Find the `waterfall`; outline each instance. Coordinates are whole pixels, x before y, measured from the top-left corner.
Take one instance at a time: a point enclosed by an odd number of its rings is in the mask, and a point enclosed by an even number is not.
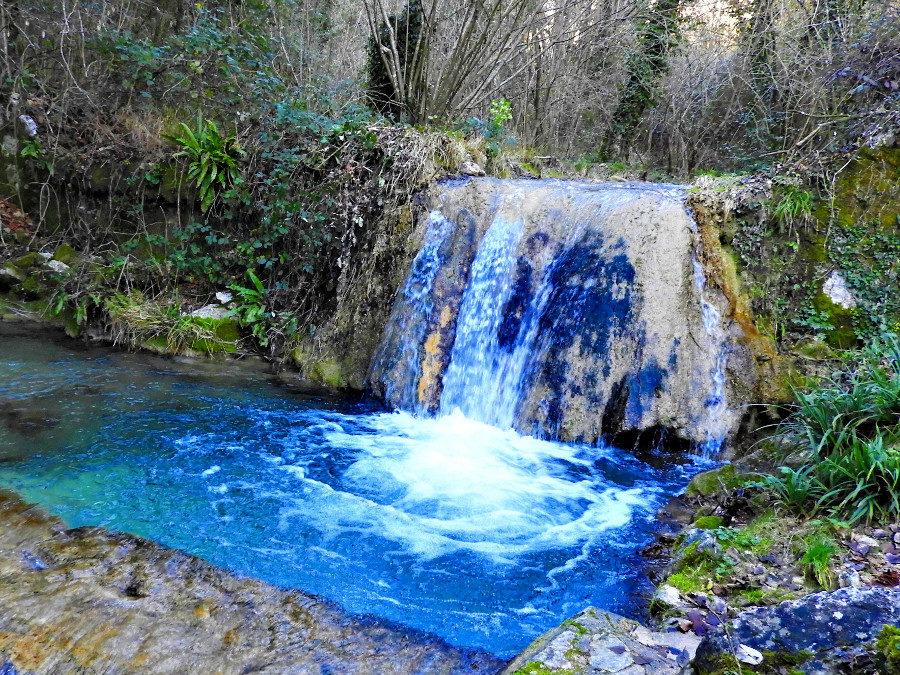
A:
[[[393,406],[444,417],[459,414],[490,425],[551,438],[588,442],[671,432],[713,453],[739,419],[730,406],[725,366],[729,339],[722,325],[721,299],[710,291],[694,250],[696,224],[684,207],[684,188],[643,184],[592,184],[563,181],[510,181],[476,179],[437,186],[431,194],[422,247],[400,292],[370,373],[370,388]]]
[[[707,427],[707,438],[699,446],[704,457],[712,457],[719,451],[724,441],[724,434],[718,423],[727,412],[726,391],[726,369],[727,356],[721,311],[708,299],[706,276],[702,265],[695,255],[693,257],[694,283],[700,295],[702,317],[705,332],[715,356],[710,373],[711,389],[705,404],[709,420]]]
[[[418,353],[426,325],[423,319],[429,314],[432,308],[432,287],[441,264],[440,249],[453,229],[453,224],[436,209],[429,213],[424,243],[413,261],[411,270],[395,304],[407,307],[407,314],[394,313],[399,317],[389,323],[385,340],[395,339],[397,346],[393,368],[405,376],[398,382],[392,381],[387,384],[385,395],[389,399],[411,399],[420,373]]]

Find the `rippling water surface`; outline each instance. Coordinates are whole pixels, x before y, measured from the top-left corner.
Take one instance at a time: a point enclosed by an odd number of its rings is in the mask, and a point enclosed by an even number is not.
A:
[[[539,634],[590,604],[632,614],[643,586],[634,551],[650,540],[653,514],[662,501],[682,488],[695,468],[655,457],[639,460],[624,451],[542,441],[468,420],[458,412],[438,419],[420,419],[405,413],[387,413],[374,405],[298,394],[268,382],[260,374],[232,367],[179,364],[170,360],[84,348],[74,343],[0,327],[0,487],[13,489],[74,525],[99,525],[140,535],[192,553],[237,572],[325,596],[352,611],[370,613],[430,631],[457,645],[482,647],[506,657],[518,652]]]

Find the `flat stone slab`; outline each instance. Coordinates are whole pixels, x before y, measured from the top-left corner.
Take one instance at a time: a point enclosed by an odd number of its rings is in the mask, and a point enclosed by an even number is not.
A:
[[[688,665],[696,650],[700,640],[697,636],[678,632],[663,632],[653,631],[639,623],[609,612],[590,607],[580,614],[540,637],[507,667],[506,675],[520,675],[557,673],[569,675],[617,673],[623,675],[676,675],[688,672]]]
[[[496,673],[506,664],[488,653],[457,649],[430,635],[370,618],[349,615],[327,601],[295,591],[283,590],[253,579],[241,578],[185,553],[158,545],[141,538],[97,528],[66,529],[65,524],[8,492],[0,491],[0,673],[6,675],[88,673],[274,673]]]

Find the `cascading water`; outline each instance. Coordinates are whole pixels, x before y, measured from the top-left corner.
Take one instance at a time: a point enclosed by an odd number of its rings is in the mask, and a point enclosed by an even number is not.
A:
[[[424,336],[425,325],[423,318],[432,310],[431,299],[432,286],[441,264],[440,248],[453,229],[453,224],[438,211],[432,211],[429,215],[424,244],[414,259],[411,270],[396,302],[405,304],[409,309],[409,314],[388,326],[388,331],[394,331],[385,339],[395,338],[398,349],[396,354],[398,371],[405,374],[404,381],[389,384],[388,398],[409,398],[414,391],[420,372],[418,358],[418,348]]]
[[[428,223],[438,219],[454,224],[454,231],[445,236],[442,257],[428,301],[429,311],[413,311],[401,297],[389,325],[403,325],[420,339],[417,345],[396,338],[397,331],[390,328],[373,363],[370,382],[374,391],[396,407],[447,416],[458,410],[471,419],[544,437],[596,442],[603,437],[666,429],[713,452],[736,423],[737,415],[728,405],[725,368],[728,338],[694,252],[696,226],[684,206],[684,190],[674,186],[577,184],[554,181],[497,181],[485,179],[442,187]]]
[[[726,389],[726,372],[727,354],[721,312],[707,297],[706,276],[702,265],[695,255],[693,259],[694,282],[700,294],[703,322],[706,335],[716,355],[710,375],[712,387],[706,402],[707,413],[709,418],[707,426],[707,439],[700,444],[702,455],[708,458],[713,457],[720,449],[725,439],[726,430],[722,429],[719,423],[727,412]]]
[[[458,410],[472,419],[507,428],[511,426],[516,403],[517,383],[515,379],[519,374],[513,362],[515,354],[501,348],[499,332],[505,305],[512,289],[512,271],[516,261],[514,252],[522,233],[522,221],[508,221],[500,216],[491,226],[480,245],[471,269],[469,281],[458,315],[456,333],[449,365],[443,378],[443,390],[440,403],[440,413],[446,415]]]

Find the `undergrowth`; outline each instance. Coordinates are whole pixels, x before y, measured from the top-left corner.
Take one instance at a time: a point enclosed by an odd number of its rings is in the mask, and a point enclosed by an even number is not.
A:
[[[795,459],[794,465],[781,467],[778,474],[765,476],[759,485],[772,491],[783,505],[798,512],[819,512],[827,516],[840,516],[851,521],[894,520],[900,517],[900,339],[895,335],[888,335],[845,357],[844,368],[811,391],[797,391],[797,408],[777,432],[776,439]]]

